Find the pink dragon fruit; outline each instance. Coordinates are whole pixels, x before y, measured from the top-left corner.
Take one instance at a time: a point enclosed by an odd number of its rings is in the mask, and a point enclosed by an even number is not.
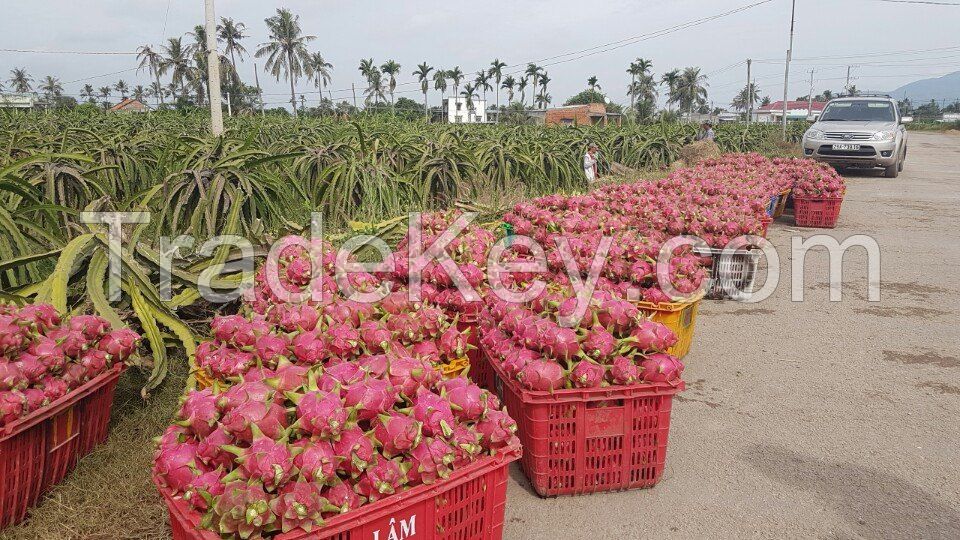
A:
[[[99,340],[105,334],[109,331],[110,327],[109,322],[103,318],[95,315],[76,315],[68,321],[70,330],[81,332],[88,342]]]
[[[206,438],[214,429],[219,419],[220,415],[217,405],[217,399],[210,388],[191,392],[182,400],[178,416],[181,425],[188,427],[201,439]]]
[[[605,360],[611,357],[614,353],[617,347],[617,339],[611,334],[603,326],[597,325],[589,330],[582,344],[582,348],[587,355],[599,361]]]
[[[323,492],[323,495],[332,506],[339,508],[339,513],[343,513],[358,508],[362,505],[362,501],[358,495],[347,482],[340,481]]]
[[[197,445],[192,442],[186,441],[179,444],[160,447],[154,463],[154,469],[160,480],[161,485],[176,491],[182,491],[186,489],[197,475],[207,471],[200,468],[202,464],[197,458]]]
[[[82,365],[74,363],[69,363],[64,369],[61,375],[61,379],[72,389],[77,387],[89,380],[86,369]]]
[[[37,387],[42,389],[47,399],[52,402],[66,395],[70,389],[67,383],[61,379],[51,375],[47,375],[37,383]]]
[[[429,362],[417,358],[402,357],[394,359],[390,364],[387,375],[391,384],[404,396],[415,396],[419,389],[426,386],[437,379],[435,369]]]
[[[120,362],[127,360],[135,351],[140,340],[140,335],[128,328],[121,328],[109,332],[101,338],[96,347],[111,356],[111,361]]]
[[[452,464],[456,467],[462,466],[474,460],[483,450],[481,443],[481,437],[478,432],[464,424],[460,424],[454,428],[453,432],[449,440],[454,449],[456,458]]]
[[[281,359],[278,364],[275,370],[271,371],[262,372],[265,376],[263,382],[272,388],[282,393],[296,390],[302,386],[307,376],[307,367],[293,364],[285,359]]]
[[[380,354],[385,352],[389,344],[392,340],[392,334],[381,322],[373,320],[367,320],[360,324],[359,332],[362,338],[365,347],[368,353],[373,354]]]
[[[270,319],[278,325],[284,332],[296,332],[311,331],[317,328],[320,316],[316,308],[308,304],[280,304],[273,307],[270,313]]]
[[[368,436],[358,427],[354,427],[345,430],[340,434],[340,438],[333,443],[335,453],[339,461],[338,468],[345,474],[356,477],[374,462],[375,458],[374,445]]]
[[[465,356],[467,352],[471,347],[467,341],[467,333],[460,331],[456,325],[452,325],[442,334],[439,340],[438,345],[440,353],[448,358],[460,358]]]
[[[373,423],[375,440],[380,443],[384,455],[389,458],[400,455],[417,445],[421,439],[422,432],[420,423],[409,416],[393,412],[378,415],[378,420]]]
[[[278,397],[275,390],[267,385],[262,381],[252,381],[232,386],[225,391],[219,394],[217,398],[217,404],[221,412],[225,413],[249,401],[265,402],[268,401],[276,401]]]
[[[268,531],[275,526],[278,517],[271,508],[270,502],[271,498],[264,490],[260,483],[237,480],[225,485],[223,494],[216,500],[213,510],[213,521],[212,526],[216,532],[222,535],[237,535],[241,538],[249,538],[260,535],[260,531]]]
[[[331,505],[321,495],[320,487],[314,483],[301,481],[295,481],[287,484],[281,488],[276,498],[270,501],[271,510],[280,520],[280,530],[284,534],[297,528],[310,533],[314,526],[323,524],[322,513],[337,509]]]
[[[300,475],[305,481],[327,484],[336,479],[336,472],[337,460],[333,446],[330,442],[310,439],[300,439],[293,444],[294,450],[294,466],[300,471]]]
[[[644,319],[638,325],[631,333],[632,342],[635,344],[636,349],[642,352],[665,351],[677,342],[677,335],[663,324]]]
[[[553,361],[539,359],[528,362],[517,374],[517,378],[525,388],[536,391],[551,391],[562,388],[564,384],[565,375],[562,367]]]
[[[557,328],[553,335],[544,336],[545,340],[545,347],[551,356],[558,359],[570,360],[578,355],[581,351],[576,332],[568,328]]]
[[[236,455],[236,462],[246,478],[261,481],[266,491],[273,491],[285,483],[291,476],[293,468],[293,459],[286,442],[279,442],[262,434],[254,427],[254,440],[248,448],[243,448],[227,445],[223,449]]]
[[[612,383],[619,385],[628,385],[635,384],[641,380],[641,370],[631,359],[621,356],[617,356],[613,361],[608,373],[609,378]]]
[[[364,355],[359,357],[356,361],[359,366],[366,372],[368,377],[377,378],[381,378],[386,374],[389,367],[389,362],[387,356],[383,354],[379,354],[375,355]]]
[[[252,429],[255,425],[261,433],[270,438],[279,438],[287,426],[286,410],[274,401],[262,402],[250,400],[231,409],[223,415],[222,424],[224,429],[238,441],[243,442],[249,442],[253,440],[253,433]]]
[[[37,357],[41,363],[46,366],[48,372],[55,373],[59,373],[63,368],[66,362],[66,356],[63,351],[57,344],[55,340],[45,336],[38,336],[36,340],[28,347],[27,352]]]
[[[229,343],[239,349],[247,350],[255,346],[258,340],[270,333],[271,327],[267,321],[258,319],[248,321],[238,324],[236,330]]]
[[[330,328],[327,333],[329,341],[328,347],[332,354],[342,358],[350,358],[357,354],[359,350],[360,337],[357,330],[345,324],[341,324]]]
[[[423,390],[413,399],[412,416],[422,424],[423,435],[428,437],[441,436],[449,436],[452,432],[452,428],[455,424],[455,419],[449,402],[440,396],[428,390]]]
[[[517,424],[505,411],[497,409],[490,409],[483,419],[476,424],[475,429],[480,434],[482,446],[492,449],[496,449],[501,448],[515,444]]]
[[[43,332],[58,327],[61,323],[61,319],[55,308],[49,304],[33,304],[20,307],[16,314],[18,319],[29,321],[34,329]]]
[[[65,355],[72,358],[78,358],[82,352],[91,346],[92,341],[86,337],[81,330],[75,330],[65,326],[50,331],[47,336],[55,340],[59,345]],[[0,331],[0,336],[2,336],[2,331]]]
[[[644,382],[658,383],[659,382],[673,382],[679,379],[683,371],[684,367],[682,362],[673,356],[663,353],[655,353],[650,355],[641,363],[642,371],[641,377]]]
[[[182,498],[187,501],[191,508],[201,513],[206,512],[211,506],[215,497],[221,496],[224,492],[224,485],[221,481],[224,476],[223,469],[215,469],[197,476],[192,479],[186,488]]]
[[[105,371],[110,365],[110,361],[106,352],[98,349],[88,349],[81,354],[80,359],[80,364],[85,370],[86,378],[90,379],[94,378]]]
[[[391,460],[380,457],[373,466],[369,467],[360,475],[355,488],[358,494],[366,498],[370,502],[374,502],[386,496],[394,494],[406,483],[407,479],[398,459]]]
[[[326,345],[321,332],[317,330],[305,331],[299,334],[293,339],[291,344],[294,356],[302,363],[313,365],[321,361],[326,356]]]
[[[296,412],[298,420],[296,424],[304,433],[328,439],[337,437],[346,425],[348,420],[348,414],[338,394],[320,391],[311,391],[300,396],[288,393],[288,397],[296,403]]]
[[[268,334],[259,338],[254,345],[256,356],[259,360],[267,365],[276,365],[277,362],[288,354],[286,340],[276,335]]]
[[[35,411],[49,404],[44,391],[38,388],[28,388],[22,392],[24,396],[25,406],[25,412]]]
[[[432,362],[440,362],[440,351],[435,341],[429,340],[417,343],[412,346],[410,352],[416,357],[424,358]]]
[[[570,374],[570,379],[574,387],[585,388],[595,388],[600,386],[604,379],[605,373],[604,367],[591,361],[584,360],[576,364]]]
[[[488,400],[489,393],[469,381],[464,376],[444,381],[441,385],[443,391],[442,396],[446,398],[450,403],[455,416],[462,421],[472,421],[480,419],[489,407]]]
[[[355,409],[359,420],[371,420],[379,414],[390,410],[398,398],[398,391],[388,381],[380,379],[368,379],[348,387],[344,396],[344,404]]]
[[[456,454],[452,446],[441,438],[425,438],[410,451],[411,471],[415,471],[415,475],[422,484],[432,484],[441,479],[446,479],[451,473],[451,465],[456,459]]]
[[[337,391],[344,395],[347,388],[362,381],[366,373],[361,368],[354,363],[346,362],[329,366],[317,380],[317,384],[320,390],[327,392],[332,392]]]
[[[28,378],[21,370],[20,366],[16,363],[11,363],[4,361],[0,361],[0,391],[15,390],[21,390],[29,386],[30,382]]]
[[[232,436],[219,425],[197,443],[197,451],[196,455],[199,460],[212,469],[219,467],[227,468],[232,464],[234,456],[222,448],[235,442]]]
[[[0,391],[0,426],[3,426],[16,420],[22,416],[25,412],[26,402],[26,398],[23,393],[18,390],[9,390],[7,391]]]
[[[234,337],[248,321],[241,315],[236,315],[218,316],[214,317],[210,325],[211,333],[215,339],[221,343],[231,343]]]
[[[27,343],[27,327],[18,323],[17,319],[10,315],[0,315],[0,357],[8,354],[12,355],[21,349]]]

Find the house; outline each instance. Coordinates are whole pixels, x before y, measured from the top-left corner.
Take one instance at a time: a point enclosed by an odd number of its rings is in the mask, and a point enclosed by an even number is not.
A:
[[[939,121],[940,122],[960,122],[960,113],[944,113]]]
[[[451,97],[447,99],[447,118],[449,123],[487,123],[486,108],[486,101],[482,99],[472,99],[469,103],[465,97]]]
[[[0,109],[33,109],[37,104],[37,98],[36,94],[18,93],[0,93]]]
[[[544,123],[548,125],[554,124],[567,125],[607,125],[611,123],[618,125],[621,123],[621,115],[617,113],[607,113],[605,104],[601,103],[592,103],[584,105],[572,105],[547,109],[545,114]]]
[[[148,106],[139,100],[132,98],[126,98],[109,109],[109,110],[115,112],[145,112],[149,110]]]
[[[818,118],[825,108],[826,103],[814,101],[810,110],[808,110],[809,101],[787,101],[787,120],[807,120],[810,116],[814,119]],[[777,101],[753,110],[753,121],[760,123],[776,123],[782,121],[783,111],[783,101]]]

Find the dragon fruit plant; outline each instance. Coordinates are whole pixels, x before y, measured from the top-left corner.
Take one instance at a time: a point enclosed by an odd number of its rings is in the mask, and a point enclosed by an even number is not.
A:
[[[111,329],[106,319],[93,315],[78,315],[62,320],[54,307],[48,304],[37,304],[18,307],[0,303],[0,428],[61,398],[77,387],[103,373],[117,363],[126,361],[135,353],[141,337],[129,328]]]
[[[683,370],[682,362],[664,352],[677,342],[677,336],[666,326],[646,319],[632,302],[608,291],[596,290],[574,329],[563,326],[567,316],[574,315],[575,298],[569,286],[551,283],[542,295],[526,304],[517,304],[490,297],[480,325],[481,345],[490,360],[498,364],[506,374],[528,390],[552,392],[572,388],[588,388],[645,383],[678,383]]]
[[[403,347],[391,347],[385,370],[374,362],[342,361],[324,366],[323,362],[304,368],[295,385],[288,381],[281,390],[275,378],[244,380],[224,390],[220,386],[188,393],[182,400],[176,420],[157,441],[153,471],[159,488],[186,502],[197,515],[200,526],[224,537],[255,538],[296,530],[311,531],[324,526],[325,520],[417,486],[443,481],[459,469],[488,455],[517,455],[519,447],[515,424],[494,396],[462,377],[444,380],[393,366],[413,359]]]

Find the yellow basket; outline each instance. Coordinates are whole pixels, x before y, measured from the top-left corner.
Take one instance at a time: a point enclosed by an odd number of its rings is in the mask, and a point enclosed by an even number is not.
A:
[[[454,378],[463,374],[470,366],[470,362],[468,357],[464,356],[459,358],[454,359],[444,364],[440,365],[440,370],[445,378]]]
[[[195,384],[197,390],[203,390],[210,387],[214,384],[215,380],[209,372],[204,368],[199,368],[192,372]]]
[[[784,214],[788,198],[792,191],[792,189],[786,190],[780,193],[772,217],[774,219],[780,218]]]
[[[663,303],[655,304],[641,301],[634,304],[651,320],[663,324],[669,328],[677,335],[679,341],[666,352],[678,358],[682,358],[688,353],[692,343],[695,325],[699,306],[703,296],[703,294],[687,302]]]

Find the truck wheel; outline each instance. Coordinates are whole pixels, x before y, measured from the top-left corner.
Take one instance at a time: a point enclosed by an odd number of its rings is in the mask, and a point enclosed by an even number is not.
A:
[[[885,178],[897,178],[900,170],[899,161],[898,162],[888,167],[885,167],[884,174]]]
[[[899,161],[898,166],[898,171],[902,172],[903,171],[906,155],[906,149],[904,149],[904,151],[903,155]]]

